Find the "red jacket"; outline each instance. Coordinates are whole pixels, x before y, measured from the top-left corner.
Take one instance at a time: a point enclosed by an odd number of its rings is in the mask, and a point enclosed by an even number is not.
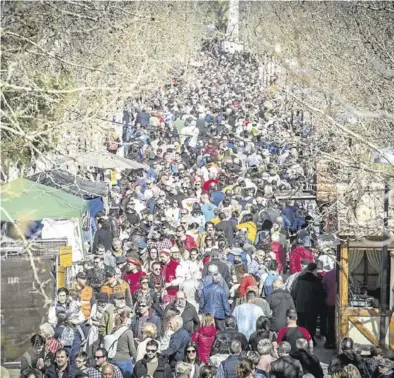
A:
[[[314,262],[313,255],[308,250],[303,247],[298,247],[294,249],[293,249],[290,254],[290,267],[291,273],[296,273],[301,271],[301,260],[306,259],[310,260],[310,262]]]
[[[133,295],[136,290],[141,288],[139,281],[139,280],[142,276],[146,276],[146,273],[142,271],[139,271],[135,273],[129,272],[125,272],[122,279],[128,283],[130,287],[130,291],[132,295]]]
[[[165,283],[169,283],[175,279],[176,277],[176,268],[178,267],[179,263],[172,259],[170,259],[170,260],[167,264],[163,266],[162,271],[162,275],[164,279]],[[171,286],[167,288],[168,295],[175,296],[179,289],[178,287],[171,287]]]
[[[272,250],[275,254],[276,258],[276,260],[278,263],[278,270],[280,273],[282,272],[284,267],[285,267],[286,261],[286,254],[284,249],[280,242],[272,242],[271,244]]]
[[[212,347],[216,337],[216,330],[215,326],[211,325],[209,326],[205,326],[201,327],[194,332],[192,336],[192,340],[198,345],[198,354],[201,360],[204,364],[208,363],[210,356]]]

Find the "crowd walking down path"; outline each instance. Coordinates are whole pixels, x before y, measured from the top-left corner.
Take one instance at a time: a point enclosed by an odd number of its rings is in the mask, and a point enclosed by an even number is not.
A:
[[[124,107],[121,134],[114,129],[106,144],[107,151],[146,164],[146,169],[116,171],[115,179],[108,170],[93,169],[85,176],[94,182],[104,181],[111,185],[108,208],[91,215],[90,223],[93,239],[86,238],[89,253],[67,288],[59,287],[46,319],[31,338],[31,346],[22,357],[20,375],[24,378],[113,378],[171,377],[210,378],[299,378],[322,378],[326,373],[335,377],[389,378],[394,376],[394,363],[376,346],[371,349],[368,357],[362,356],[360,347],[350,338],[338,341],[335,336],[336,266],[334,249],[320,247],[319,238],[324,231],[324,218],[312,194],[304,192],[313,186],[315,173],[307,146],[314,127],[284,104],[284,97],[271,98],[260,77],[258,63],[247,53],[224,54],[214,47],[201,52],[197,80],[189,84],[177,79],[147,99],[131,101]]]

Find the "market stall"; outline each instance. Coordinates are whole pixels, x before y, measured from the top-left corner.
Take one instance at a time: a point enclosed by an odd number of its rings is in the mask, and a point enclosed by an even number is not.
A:
[[[387,237],[384,241],[382,237],[352,241],[343,237],[344,242],[339,246],[337,258],[340,262],[338,273],[337,334],[337,340],[341,340],[348,335],[361,345],[379,344],[386,347],[394,348],[393,295],[392,289],[394,284],[394,241]]]

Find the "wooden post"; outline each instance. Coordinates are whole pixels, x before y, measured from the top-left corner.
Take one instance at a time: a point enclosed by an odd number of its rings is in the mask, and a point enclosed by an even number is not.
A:
[[[348,316],[344,314],[344,308],[348,307],[349,299],[348,297],[349,293],[349,275],[348,254],[349,250],[347,241],[346,244],[341,245],[339,264],[340,262],[339,281],[339,323],[340,329],[339,334],[341,339],[347,336],[349,327],[348,322]],[[338,340],[339,345],[340,340]]]
[[[394,311],[391,315],[391,318],[389,328],[389,348],[392,350],[394,350]]]
[[[341,249],[340,264],[340,273],[339,278],[340,292],[339,290],[340,298],[340,307],[344,307],[348,306],[349,290],[349,277],[348,250],[348,243],[342,245]]]

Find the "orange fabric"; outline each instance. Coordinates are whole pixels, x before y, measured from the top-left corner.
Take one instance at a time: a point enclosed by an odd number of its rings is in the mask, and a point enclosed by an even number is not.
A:
[[[122,281],[119,285],[119,283],[113,287],[110,286],[108,282],[103,285],[100,291],[101,292],[106,293],[110,296],[117,292],[122,292],[126,297],[126,292],[128,285],[125,281]]]
[[[80,291],[80,298],[81,302],[89,302],[87,303],[83,303],[81,307],[81,309],[86,319],[90,316],[91,310],[91,302],[93,295],[93,289],[89,286],[84,286]]]

